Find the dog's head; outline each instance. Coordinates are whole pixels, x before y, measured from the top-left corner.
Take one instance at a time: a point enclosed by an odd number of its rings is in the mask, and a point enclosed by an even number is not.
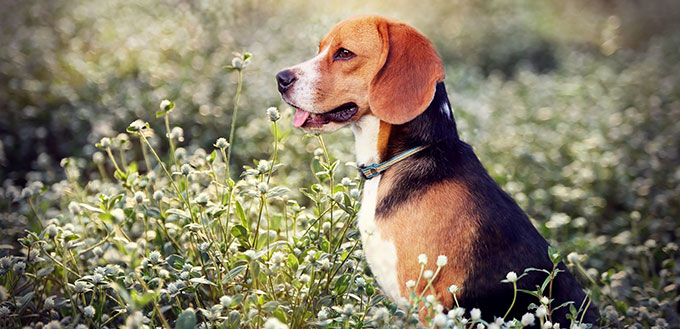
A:
[[[402,124],[411,120],[423,112],[433,99],[437,82],[444,79],[444,71],[442,62],[431,42],[414,28],[400,21],[378,16],[356,16],[339,23],[320,41],[318,55],[309,60],[279,72],[277,76],[278,88],[285,102],[296,108],[293,125],[309,131],[320,132],[331,131],[358,120],[366,114],[371,114],[390,124]]]

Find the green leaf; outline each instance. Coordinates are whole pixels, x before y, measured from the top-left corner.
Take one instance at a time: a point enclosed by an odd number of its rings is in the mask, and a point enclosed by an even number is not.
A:
[[[287,319],[285,313],[281,308],[277,308],[273,313],[274,317],[275,317],[283,323],[287,323]]]
[[[343,293],[348,289],[350,281],[350,276],[349,274],[345,274],[336,280],[334,287],[334,291],[339,295]]]
[[[55,268],[54,266],[50,266],[45,268],[40,269],[37,273],[37,276],[38,278],[46,276],[53,272]]]
[[[22,309],[27,306],[35,294],[32,290],[24,295],[18,298],[17,303],[19,309]]]
[[[231,228],[231,232],[234,237],[241,238],[246,238],[247,236],[247,229],[241,225],[235,225],[235,226]]]
[[[196,325],[196,315],[193,309],[189,308],[180,314],[176,322],[175,329],[194,329]]]
[[[208,280],[203,277],[199,277],[197,278],[193,278],[189,280],[193,283],[200,284],[204,284],[216,286],[216,284]]]
[[[229,271],[229,278],[226,277],[225,276],[225,280],[230,280],[228,279],[236,276],[242,272],[247,268],[247,265],[240,265],[233,268]]]
[[[270,313],[272,313],[278,308],[279,304],[277,301],[271,301],[266,303],[265,303],[263,307],[264,310]]]
[[[288,257],[288,265],[291,269],[294,274],[297,270],[299,265],[298,259],[292,254],[289,254]]]
[[[246,216],[245,218],[245,213],[239,201],[237,199],[235,202],[236,214],[237,216],[241,221],[245,225],[247,225]]]

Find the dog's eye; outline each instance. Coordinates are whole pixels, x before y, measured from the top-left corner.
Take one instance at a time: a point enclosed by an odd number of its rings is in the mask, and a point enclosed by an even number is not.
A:
[[[341,48],[335,53],[334,58],[334,59],[345,60],[349,59],[355,56],[355,54],[348,50],[344,48]]]

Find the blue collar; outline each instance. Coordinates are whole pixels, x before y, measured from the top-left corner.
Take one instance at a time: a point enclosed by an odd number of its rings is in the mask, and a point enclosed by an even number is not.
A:
[[[363,178],[367,180],[379,175],[395,164],[425,149],[429,147],[429,145],[425,146],[420,146],[412,148],[388,160],[381,163],[375,163],[364,166],[359,166],[358,168],[360,173]]]

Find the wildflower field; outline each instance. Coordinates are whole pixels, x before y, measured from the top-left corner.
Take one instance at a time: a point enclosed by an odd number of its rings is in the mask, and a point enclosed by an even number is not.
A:
[[[519,203],[554,249],[546,250],[555,262],[563,261],[585,287],[602,316],[599,326],[610,328],[680,328],[680,32],[680,5],[668,0],[650,3],[595,1],[426,1],[416,8],[407,0],[376,3],[363,1],[319,2],[259,0],[0,1],[0,266],[0,328],[227,328],[520,328],[527,327],[554,328],[549,313],[559,306],[571,309],[573,329],[589,327],[580,321],[582,305],[552,305],[547,283],[532,293],[537,302],[518,320],[497,313],[497,321],[482,321],[479,309],[444,310],[427,291],[396,303],[385,298],[366,264],[356,223],[363,183],[354,167],[353,138],[348,128],[328,135],[308,135],[291,127],[293,111],[278,99],[274,77],[279,70],[314,55],[319,39],[338,21],[358,13],[376,13],[403,19],[432,39],[446,65],[446,83],[461,138],[471,144],[493,178]],[[419,257],[421,275],[412,280],[431,282],[453,259]],[[514,285],[524,274],[511,272],[501,284]],[[418,313],[423,307],[431,310],[420,324]]]

